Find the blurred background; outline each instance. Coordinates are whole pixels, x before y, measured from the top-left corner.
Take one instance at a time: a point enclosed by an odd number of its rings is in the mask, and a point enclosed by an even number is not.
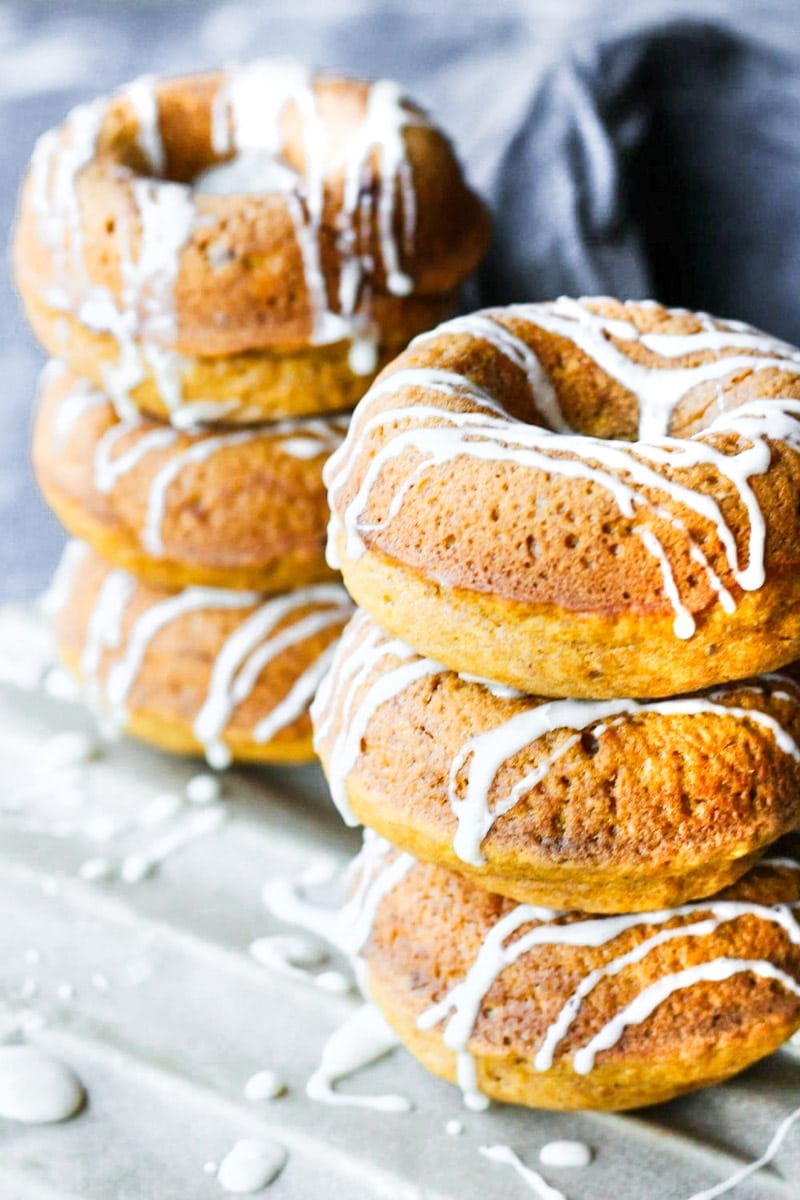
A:
[[[495,2],[388,0],[233,0],[229,3],[59,0],[13,0],[0,6],[0,223],[8,240],[17,189],[35,138],[76,103],[143,73],[175,74],[265,55],[289,56],[344,73],[398,78],[453,136],[473,182],[487,197],[495,214],[495,247],[466,304],[545,298],[564,292],[610,292],[627,298],[646,295],[751,321],[800,342],[800,235],[800,6],[793,0],[762,4],[739,0],[499,0]],[[32,398],[42,356],[26,330],[6,271],[0,275],[0,364],[4,395],[0,411],[0,591],[6,600],[33,596],[45,585],[64,536],[39,499],[27,464]]]

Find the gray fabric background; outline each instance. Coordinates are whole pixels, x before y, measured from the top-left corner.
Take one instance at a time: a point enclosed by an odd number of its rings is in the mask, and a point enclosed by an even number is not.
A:
[[[326,68],[398,77],[455,137],[472,179],[494,208],[496,229],[493,252],[467,300],[471,304],[549,297],[564,292],[609,292],[629,297],[647,295],[752,321],[800,342],[800,6],[793,0],[758,5],[742,0],[642,3],[631,0],[499,0],[495,4],[447,0],[427,4],[346,0],[270,3],[236,0],[229,3],[12,3],[0,4],[0,223],[9,230],[17,185],[35,137],[76,102],[143,72],[180,72],[263,54],[294,55]],[[36,494],[27,463],[31,397],[41,358],[19,314],[10,283],[0,276],[0,358],[4,396],[0,411],[0,595],[8,599],[31,595],[43,587],[63,537]]]

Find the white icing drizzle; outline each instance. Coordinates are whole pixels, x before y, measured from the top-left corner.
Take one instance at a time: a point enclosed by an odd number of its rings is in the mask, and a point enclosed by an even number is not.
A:
[[[367,1066],[400,1045],[399,1039],[376,1008],[370,1004],[365,1004],[354,1011],[330,1037],[324,1046],[319,1066],[309,1079],[305,1090],[310,1099],[330,1105],[365,1108],[380,1112],[399,1113],[411,1111],[412,1105],[405,1097],[389,1094],[374,1096],[341,1093],[335,1090],[335,1084],[342,1079]]]
[[[32,204],[38,219],[39,233],[44,243],[52,248],[54,256],[54,282],[46,297],[55,308],[70,308],[76,291],[86,282],[81,209],[77,188],[78,176],[94,156],[97,138],[107,109],[107,99],[101,98],[90,103],[77,106],[68,115],[62,129],[52,130],[40,137],[34,150],[31,167]]]
[[[539,1173],[524,1164],[518,1156],[509,1146],[501,1144],[490,1146],[480,1146],[479,1151],[483,1156],[492,1161],[511,1167],[528,1186],[531,1191],[541,1200],[567,1200],[563,1193],[549,1185]]]
[[[250,954],[261,965],[281,976],[310,985],[328,993],[343,994],[351,990],[351,981],[342,973],[333,969],[313,970],[326,964],[329,957],[316,940],[296,934],[274,934],[255,939],[250,945]]]
[[[531,704],[491,728],[470,737],[451,758],[446,796],[458,823],[452,846],[462,860],[478,867],[486,862],[480,846],[497,821],[546,778],[554,765],[579,741],[580,733],[589,730],[598,738],[623,720],[651,713],[663,718],[715,716],[753,724],[767,731],[780,751],[800,763],[800,746],[770,713],[724,703],[727,697],[741,689],[735,683],[707,694],[653,701],[622,699],[604,701],[556,700]],[[333,666],[312,707],[316,750],[326,750],[332,795],[337,806],[348,821],[347,783],[361,752],[361,744],[378,709],[424,677],[452,675],[443,665],[417,655],[407,644],[384,633],[371,619],[361,612],[353,618],[333,655]],[[490,800],[499,772],[511,759],[558,730],[568,736],[542,754],[536,766],[519,776],[503,795]],[[766,678],[761,686],[747,688],[766,698],[772,691],[772,682]],[[792,683],[786,680],[792,691],[784,696],[797,704],[800,696]],[[521,697],[513,692],[499,695],[515,701]],[[467,679],[472,686],[486,687],[482,681]],[[324,744],[333,736],[330,749]]]
[[[464,335],[491,345],[525,373],[533,400],[548,427],[555,432],[567,433],[571,430],[562,413],[555,388],[534,352],[523,339],[517,337],[508,329],[488,313],[475,313],[455,318],[417,336],[410,345],[415,346],[445,335]]]
[[[60,401],[52,422],[52,446],[57,451],[61,450],[85,413],[101,408],[108,403],[108,398],[85,379],[78,379],[67,391]],[[40,379],[40,389],[48,385],[53,376],[46,367]]]
[[[325,197],[325,173],[329,151],[327,131],[318,109],[313,76],[299,64],[277,60],[261,60],[229,70],[212,108],[212,144],[217,155],[236,154],[232,161],[213,171],[212,188],[217,191],[216,175],[222,171],[224,188],[263,190],[281,190],[285,196],[303,262],[306,286],[313,313],[312,340],[317,344],[352,338],[355,346],[369,343],[371,322],[365,278],[374,269],[368,254],[358,252],[357,221],[368,231],[375,219],[388,292],[403,297],[413,291],[413,279],[402,269],[400,248],[395,234],[397,195],[402,199],[402,245],[407,254],[412,251],[416,218],[416,200],[404,137],[405,127],[420,120],[406,105],[398,85],[384,80],[371,84],[363,120],[345,153],[343,199],[338,219],[341,266],[337,313],[332,309],[322,268],[320,238]],[[303,177],[297,177],[282,160],[284,112],[293,104],[301,117],[304,158]],[[357,351],[350,360],[355,374],[372,373],[376,354]],[[365,186],[373,152],[377,155],[380,176],[376,200]],[[201,179],[200,186],[207,189],[209,172]]]
[[[274,1181],[283,1169],[287,1160],[287,1153],[283,1146],[273,1141],[261,1138],[257,1139],[242,1139],[236,1142],[220,1164],[217,1173],[217,1178],[224,1191],[233,1194],[250,1194],[264,1189]]]
[[[341,665],[324,680],[311,707],[311,714],[315,729],[315,747],[319,748],[330,729],[330,724],[338,715],[340,732],[330,749],[327,774],[333,800],[345,823],[352,826],[359,824],[349,805],[346,788],[347,777],[358,759],[362,740],[375,711],[421,678],[440,674],[445,668],[435,660],[421,658],[405,643],[397,639],[390,639],[376,626],[371,626],[359,643],[357,652],[348,656],[341,652],[336,656]],[[388,657],[398,658],[402,661],[392,672],[382,675],[359,696],[363,683],[381,661]],[[367,619],[362,613],[356,615],[340,645],[349,648],[362,629]],[[335,708],[333,702],[333,677],[335,673],[337,683]]]
[[[226,765],[229,755],[221,736],[233,709],[247,697],[266,664],[284,649],[345,618],[352,609],[345,592],[336,585],[326,585],[263,601],[257,593],[198,587],[189,587],[146,609],[130,629],[123,654],[108,670],[103,689],[95,697],[96,706],[107,713],[118,727],[126,721],[126,699],[137,678],[150,643],[161,629],[188,613],[206,610],[256,608],[225,642],[213,667],[208,693],[196,721],[195,732],[213,765]],[[85,656],[87,678],[96,676],[100,647],[119,645],[121,614],[136,582],[122,571],[110,573],[101,589],[101,598],[90,619]],[[291,700],[281,702],[280,719],[270,723],[268,737],[300,715],[305,705],[303,687],[294,688]],[[300,608],[320,603],[332,606],[330,610],[308,615],[269,639],[268,635],[277,623]],[[114,604],[105,596],[106,590],[122,602]],[[254,730],[254,736],[260,739],[266,726]]]
[[[166,165],[165,150],[160,130],[158,97],[155,88],[155,78],[150,75],[144,75],[132,81],[122,89],[122,93],[132,105],[138,122],[138,136],[139,146],[149,165],[152,172],[157,176],[163,175]]]
[[[336,544],[343,531],[346,554],[355,560],[365,551],[363,532],[385,528],[396,517],[410,489],[440,467],[464,456],[490,463],[508,462],[534,471],[590,482],[610,494],[624,517],[634,520],[633,530],[658,566],[666,595],[676,613],[675,635],[683,639],[693,635],[695,620],[680,595],[669,559],[653,524],[665,520],[688,541],[688,552],[704,571],[726,612],[734,607],[733,599],[684,524],[653,499],[653,492],[712,525],[733,579],[743,591],[756,591],[765,583],[765,519],[750,481],[768,471],[771,461],[770,442],[779,441],[800,450],[800,400],[778,397],[757,399],[719,416],[702,432],[688,439],[666,437],[671,415],[683,397],[698,384],[773,367],[800,375],[800,352],[749,333],[746,354],[720,355],[730,335],[722,328],[681,337],[682,354],[693,337],[701,339],[698,349],[717,350],[717,357],[694,367],[656,368],[633,362],[607,338],[611,335],[631,340],[640,338],[632,324],[599,317],[579,302],[563,298],[551,304],[517,305],[507,310],[514,318],[567,338],[639,398],[640,440],[634,443],[563,434],[513,421],[487,393],[456,373],[421,367],[407,368],[379,380],[361,403],[364,416],[355,422],[343,444],[325,466],[331,509],[328,560],[338,566]],[[676,473],[698,466],[710,467],[732,486],[750,521],[745,566],[733,531],[715,497],[680,483]],[[414,464],[396,488],[380,523],[363,523],[372,492],[387,465],[409,450]],[[370,412],[370,402],[413,386],[435,395],[469,398],[480,411],[459,412],[431,403]],[[488,326],[502,324],[489,314],[477,314],[433,333],[466,333],[490,341],[521,366],[520,349]],[[386,431],[354,496],[340,512],[340,498],[367,435],[380,430]],[[743,444],[735,453],[722,453],[714,439],[723,434],[736,435]],[[532,393],[544,416],[549,394],[528,370]],[[551,404],[548,418],[555,429],[561,426]]]
[[[61,1122],[75,1115],[84,1106],[85,1094],[81,1082],[72,1070],[44,1050],[31,1045],[9,1044],[0,1046],[0,1117],[26,1124],[37,1124]]]
[[[89,552],[88,544],[72,538],[65,545],[62,555],[47,589],[40,599],[39,603],[42,613],[51,619],[57,616],[63,608],[72,593],[77,573]]]
[[[142,543],[151,555],[160,556],[164,553],[162,530],[171,485],[188,468],[206,462],[216,454],[228,448],[262,440],[274,443],[276,453],[307,461],[329,454],[341,444],[349,425],[349,414],[330,417],[294,418],[278,421],[266,426],[210,436],[200,436],[181,452],[171,457],[150,479],[145,520],[142,531]],[[176,444],[179,436],[175,428],[150,425],[138,417],[121,419],[107,429],[97,442],[93,460],[93,484],[103,495],[112,492],[118,480],[137,468],[152,453],[170,449]],[[108,397],[85,381],[79,379],[60,400],[53,419],[53,436],[61,445],[85,413],[108,404]],[[118,454],[117,445],[133,436],[129,447]]]
[[[233,711],[251,692],[265,666],[283,651],[346,619],[353,609],[344,591],[339,585],[319,585],[267,600],[231,634],[220,650],[214,665],[207,695],[194,723],[194,734],[207,751],[216,745]],[[267,742],[283,727],[291,723],[304,709],[328,666],[328,654],[322,654],[295,682],[284,700],[255,726],[253,737],[256,742]],[[276,626],[302,608],[317,605],[331,606],[300,618],[276,634]]]
[[[716,1185],[693,1194],[688,1200],[714,1200],[718,1197],[729,1192],[745,1180],[771,1162],[775,1157],[782,1145],[788,1132],[800,1117],[800,1106],[785,1117],[777,1127],[763,1155],[752,1162],[740,1168],[725,1180]]]
[[[468,1108],[481,1109],[488,1103],[478,1087],[476,1064],[467,1046],[485,998],[504,969],[538,946],[604,947],[631,929],[655,927],[641,942],[586,974],[552,1020],[532,1061],[536,1070],[545,1071],[552,1067],[556,1052],[580,1012],[584,1000],[600,982],[644,960],[655,949],[671,940],[709,937],[722,925],[749,917],[776,925],[794,946],[800,945],[800,929],[794,911],[800,903],[765,905],[747,901],[709,899],[653,912],[596,917],[588,916],[562,924],[565,914],[542,906],[518,904],[495,922],[486,935],[466,975],[417,1018],[418,1029],[429,1030],[444,1022],[443,1043],[456,1054],[457,1080]],[[800,983],[769,961],[731,958],[724,955],[657,979],[611,1018],[573,1055],[572,1068],[579,1074],[591,1072],[597,1053],[615,1046],[628,1026],[645,1021],[670,995],[705,981],[723,981],[743,972],[774,980],[800,997]],[[395,865],[384,842],[380,847],[366,846],[352,868],[358,880],[362,855],[368,883],[351,897],[348,923],[366,925],[366,942],[380,902],[400,879],[379,889],[378,903],[359,915],[358,904]],[[689,917],[685,924],[668,927],[671,922]]]

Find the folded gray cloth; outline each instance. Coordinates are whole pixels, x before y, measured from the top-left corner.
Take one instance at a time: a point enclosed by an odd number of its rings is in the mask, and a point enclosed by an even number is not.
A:
[[[747,320],[789,339],[800,342],[800,224],[797,219],[800,190],[800,90],[796,49],[790,54],[752,36],[713,23],[663,22],[579,47],[549,69],[537,84],[524,120],[510,136],[489,185],[496,216],[496,240],[481,279],[481,296],[491,302],[550,297],[558,293],[607,293],[628,297],[653,296],[669,304],[702,309]]]

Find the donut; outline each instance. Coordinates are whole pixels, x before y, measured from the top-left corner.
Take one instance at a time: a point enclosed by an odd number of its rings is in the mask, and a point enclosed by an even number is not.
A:
[[[434,1074],[459,1083],[469,1107],[484,1108],[488,1098],[539,1108],[621,1110],[653,1104],[723,1081],[779,1047],[800,1025],[800,874],[796,841],[713,898],[648,913],[595,916],[523,904],[491,894],[456,872],[394,854],[383,839],[366,843],[355,894],[344,914],[352,945],[358,947],[364,988],[408,1049]]]
[[[61,661],[82,686],[88,702],[110,731],[122,731],[160,748],[179,754],[204,754],[212,767],[224,767],[233,759],[273,763],[301,762],[313,758],[308,704],[328,666],[334,643],[353,608],[339,584],[322,584],[266,599],[255,592],[199,587],[170,591],[148,587],[124,570],[107,565],[84,543],[73,541],[68,546],[47,597],[46,608],[53,618],[56,644]]]
[[[771,843],[800,825],[800,689],[792,679],[773,675],[703,693],[655,702],[546,700],[460,676],[385,633],[362,611],[346,628],[312,707],[316,749],[326,773],[334,801],[348,824],[363,823],[415,858],[460,870],[486,889],[530,904],[603,913],[646,911],[711,895],[744,874]]]
[[[563,298],[552,302],[493,309],[454,320],[419,338],[382,373],[360,403],[347,438],[325,467],[331,510],[328,561],[341,567],[348,591],[385,629],[456,671],[471,673],[542,696],[597,699],[666,697],[773,670],[800,657],[800,351],[742,324],[644,302]]]
[[[34,331],[47,350],[109,393],[125,417],[133,407],[183,425],[202,419],[233,423],[271,417],[310,415],[352,406],[379,365],[453,308],[459,285],[481,258],[488,241],[488,218],[480,199],[467,187],[449,141],[395,85],[316,76],[297,64],[263,60],[227,71],[158,81],[142,79],[72,111],[64,123],[39,138],[21,194],[13,248],[14,276]]]
[[[346,417],[293,418],[270,424],[227,431],[185,432],[144,418],[122,421],[105,395],[52,360],[43,373],[33,439],[34,471],[46,501],[72,536],[88,541],[105,560],[134,573],[144,583],[172,589],[190,585],[228,587],[274,593],[334,578],[325,561],[325,534],[328,512],[321,472],[326,457],[341,442],[347,423]]]

